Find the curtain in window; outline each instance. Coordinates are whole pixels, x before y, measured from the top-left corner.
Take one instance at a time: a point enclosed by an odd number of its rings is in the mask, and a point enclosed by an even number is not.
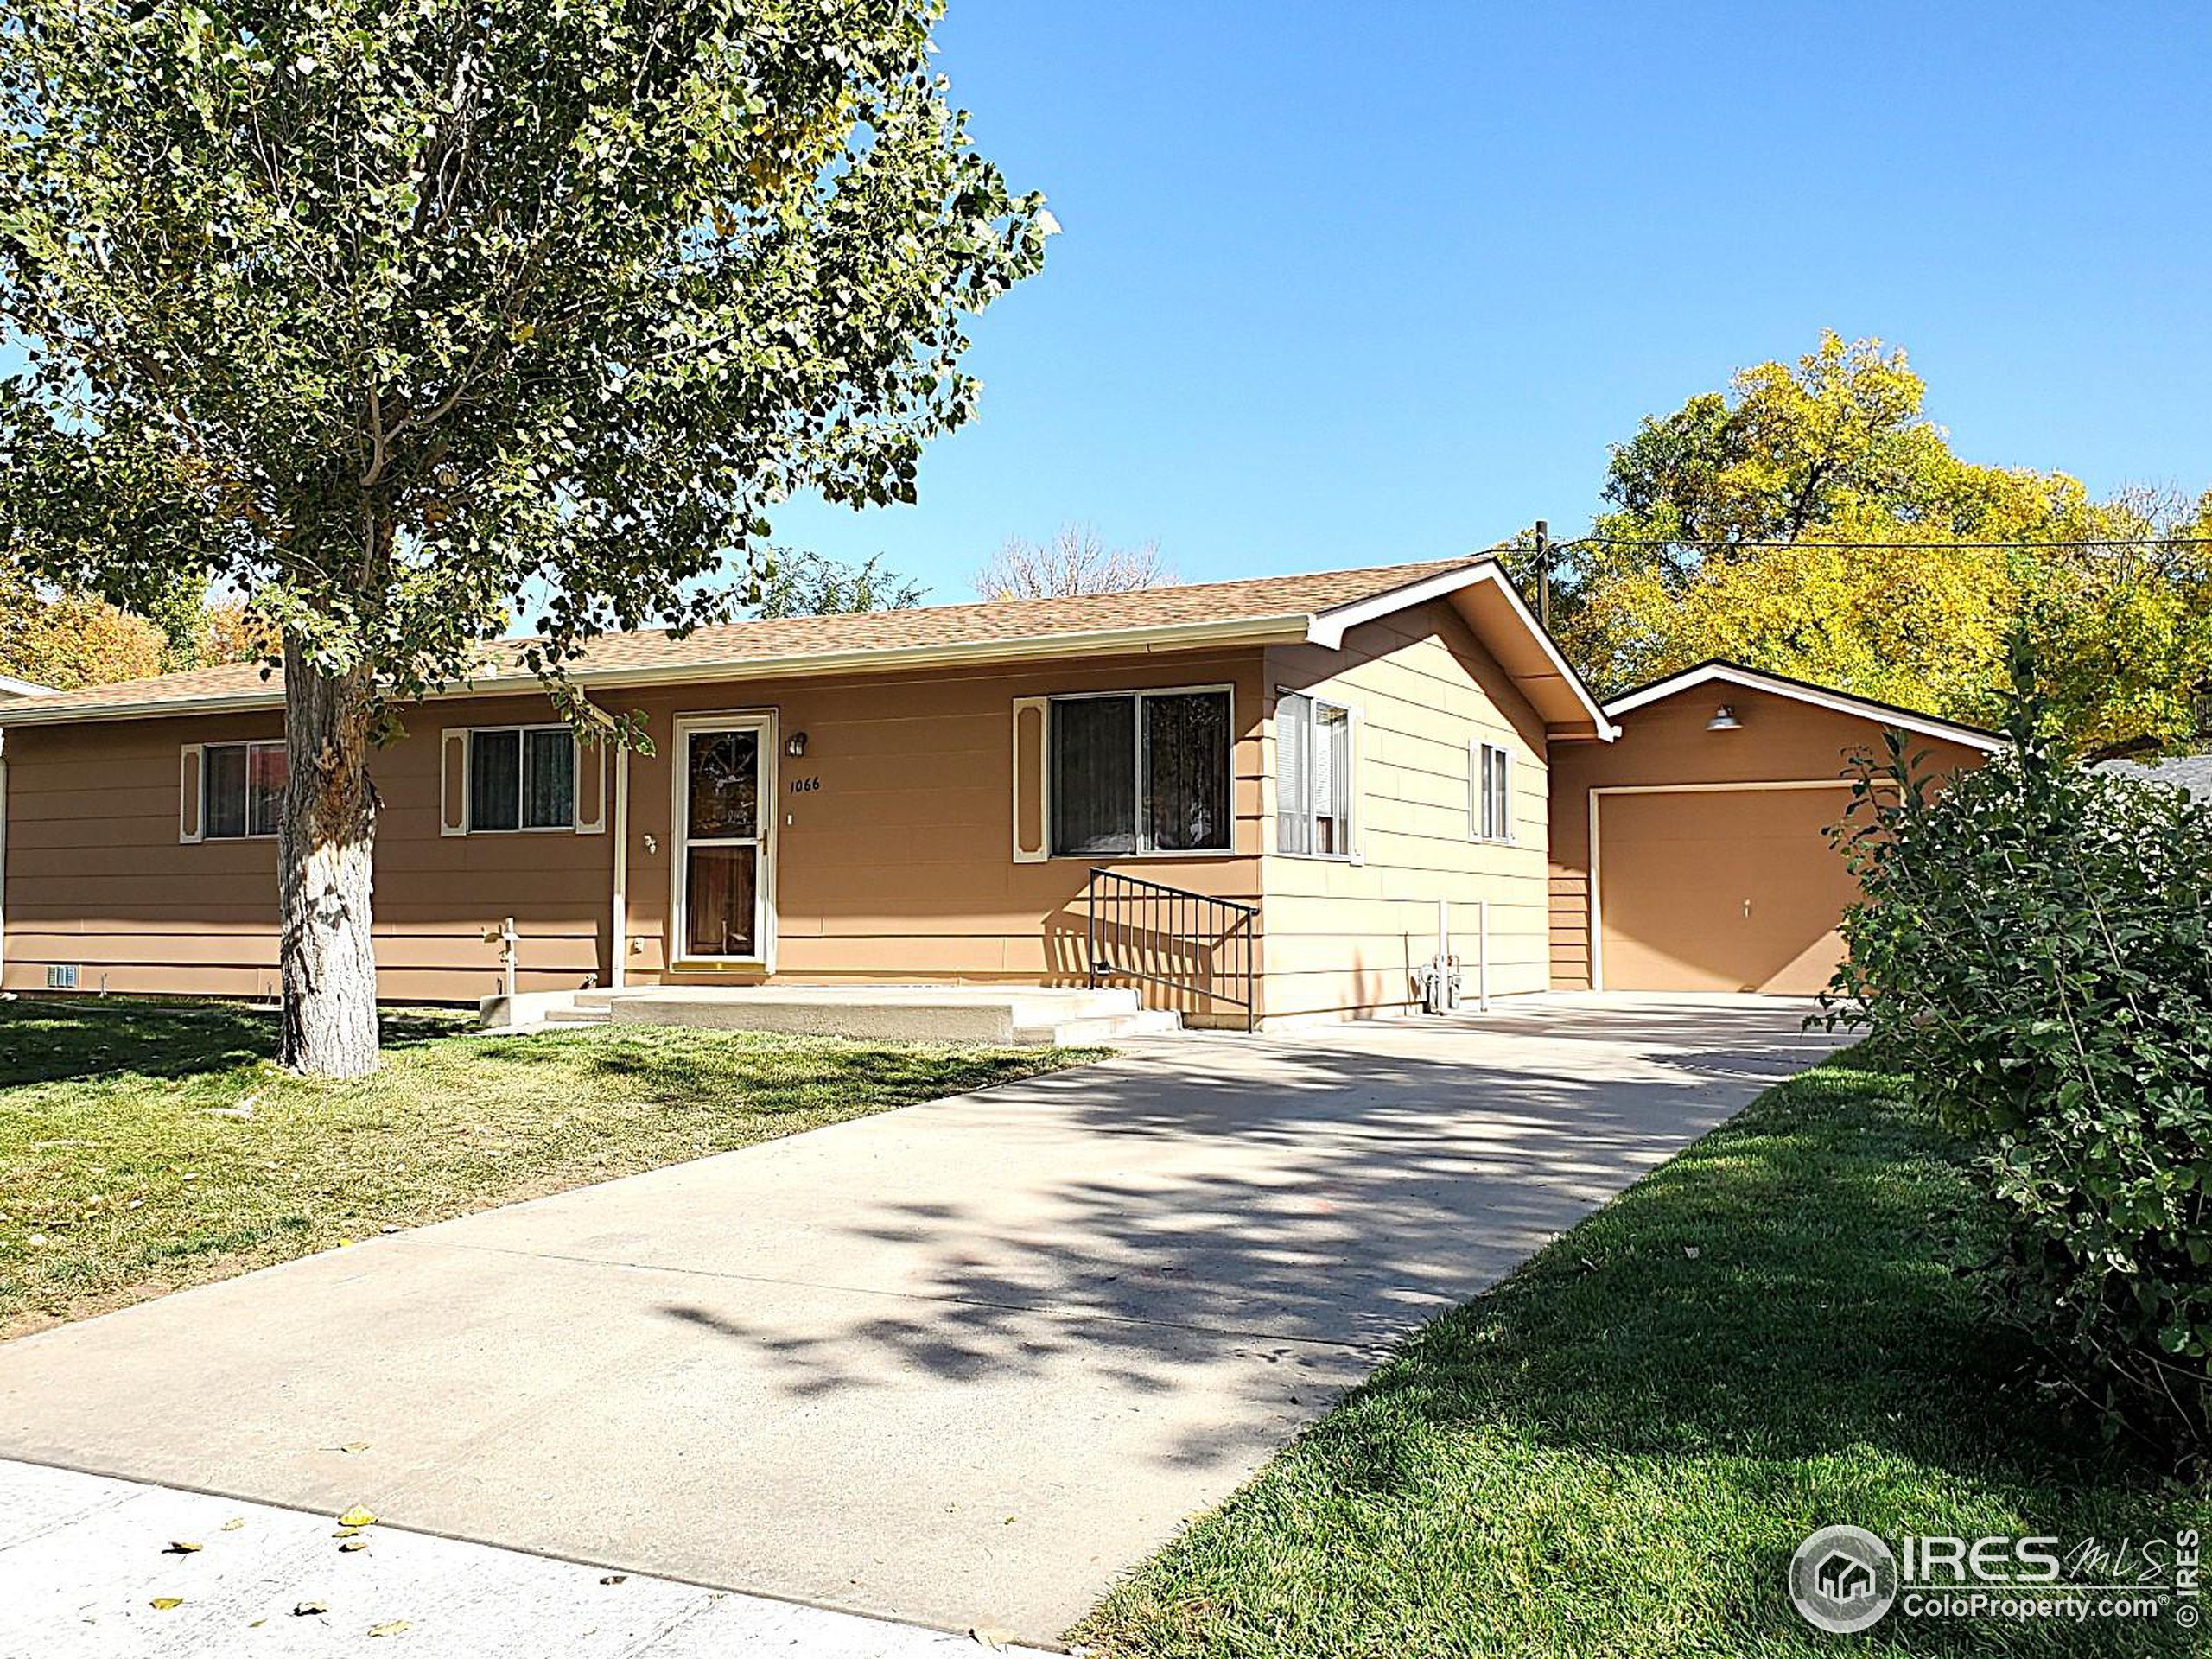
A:
[[[247,751],[247,833],[257,836],[274,836],[278,832],[288,772],[288,751],[283,744],[255,744]]]
[[[1053,853],[1063,855],[1128,853],[1136,850],[1136,810],[1135,700],[1133,696],[1060,699],[1051,703],[1051,796]]]
[[[468,827],[473,831],[512,830],[520,828],[521,733],[512,730],[486,730],[472,733],[469,743],[470,787]]]
[[[203,837],[207,839],[239,838],[248,834],[248,752],[245,744],[212,746],[204,751],[203,808]]]
[[[1145,755],[1145,829],[1147,849],[1166,851],[1227,850],[1231,844],[1230,699],[1224,692],[1148,696],[1142,699]]]
[[[566,728],[535,730],[524,734],[526,766],[523,780],[523,825],[528,828],[567,828],[575,823],[575,740]]]
[[[1312,779],[1313,705],[1311,699],[1299,694],[1280,698],[1276,715],[1276,747],[1278,781],[1278,851],[1300,854],[1313,853]]]

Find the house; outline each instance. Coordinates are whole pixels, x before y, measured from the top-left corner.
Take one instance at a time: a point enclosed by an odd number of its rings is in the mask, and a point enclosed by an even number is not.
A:
[[[1501,995],[1666,977],[1634,960],[1646,889],[1695,885],[1669,857],[1765,852],[1785,833],[1826,857],[1815,819],[1839,805],[1843,747],[1900,712],[1730,681],[1724,690],[1744,717],[1732,758],[1679,737],[1713,685],[1654,688],[1602,709],[1492,560],[1478,558],[1108,594],[767,621],[603,638],[574,669],[574,683],[603,709],[642,715],[650,753],[578,744],[516,663],[406,710],[406,733],[372,763],[382,802],[375,868],[379,994],[392,1000],[472,1001],[501,988],[500,924],[514,919],[518,988],[906,981],[1084,983],[1096,962],[1193,1019],[1270,1024],[1389,1014],[1416,1004],[1424,966],[1446,950],[1471,990]],[[285,762],[280,689],[253,666],[230,666],[0,702],[0,988],[266,995],[277,979],[274,823]],[[1750,793],[1658,813],[1621,803],[1656,780],[1680,792],[1774,772],[1828,791],[1791,812]],[[1560,959],[1601,800],[1604,863],[1589,972]],[[1729,962],[1719,979],[1791,989],[1793,979]],[[1647,957],[1704,962],[1669,935]]]
[[[1987,731],[1717,659],[1667,677],[1605,703],[1615,739],[1601,745],[1566,737],[1551,747],[1550,825],[1553,986],[1556,988],[1814,994],[1825,987],[1844,954],[1836,923],[1857,886],[1823,831],[1842,817],[1848,798],[1847,761],[1855,751],[1880,752],[1884,731],[1901,731],[1925,770],[1945,775],[1980,763],[2005,742]]]

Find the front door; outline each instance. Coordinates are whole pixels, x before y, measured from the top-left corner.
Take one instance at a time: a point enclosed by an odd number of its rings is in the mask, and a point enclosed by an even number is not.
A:
[[[679,960],[769,963],[772,931],[773,716],[719,716],[678,722],[676,876],[677,953]]]

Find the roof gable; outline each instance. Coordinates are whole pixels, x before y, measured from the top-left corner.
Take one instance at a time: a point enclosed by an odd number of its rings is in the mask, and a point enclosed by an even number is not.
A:
[[[1986,753],[1998,753],[2010,747],[2007,740],[1990,731],[1722,659],[1712,659],[1621,695],[1603,705],[1606,715],[1616,721],[1637,709],[1701,687],[1732,686],[1773,695],[1922,736],[1955,742]]]

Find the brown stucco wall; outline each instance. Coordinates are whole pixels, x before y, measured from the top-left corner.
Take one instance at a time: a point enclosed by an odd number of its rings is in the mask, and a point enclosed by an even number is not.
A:
[[[1274,1020],[1363,1017],[1404,1011],[1418,1001],[1414,973],[1437,950],[1439,900],[1445,901],[1467,993],[1474,993],[1478,901],[1489,901],[1491,990],[1500,996],[1546,988],[1546,834],[1548,799],[1545,725],[1451,606],[1440,602],[1358,628],[1337,652],[1306,645],[1271,648],[1266,659],[1270,720],[1279,690],[1306,691],[1359,711],[1356,861],[1274,853],[1273,785],[1269,785],[1266,874],[1267,1012]],[[1470,744],[1480,739],[1511,751],[1516,840],[1508,846],[1469,836]]]
[[[1555,989],[1588,989],[1590,954],[1589,798],[1592,788],[1841,779],[1853,751],[1879,748],[1881,724],[1766,692],[1732,686],[1700,685],[1629,713],[1614,742],[1555,741],[1551,750],[1550,981]],[[1639,844],[1603,878],[1611,891],[1616,876],[1636,886],[1636,899],[1626,925],[1654,937],[1681,937],[1716,872],[1669,861],[1656,842],[1672,836],[1687,855],[1715,863],[1714,843],[1734,836],[1725,860],[1757,867],[1765,882],[1756,921],[1808,914],[1815,906],[1837,912],[1853,890],[1835,855],[1815,839],[1819,825],[1841,817],[1847,793],[1840,788],[1732,800],[1727,793],[1605,798],[1609,828],[1618,810],[1624,848],[1632,834]],[[1801,941],[1782,953],[1777,938],[1751,950],[1792,964],[1764,988],[1802,992],[1825,982],[1840,948],[1831,934]],[[1608,942],[1608,988],[1669,971],[1656,957],[1639,958],[1633,933]],[[1710,963],[1678,963],[1681,988],[1732,988],[1729,951],[1716,950]],[[1913,738],[1936,772],[1948,772],[1981,762],[1982,752],[1952,741]],[[1717,705],[1732,706],[1742,729],[1717,733],[1706,729]],[[1793,860],[1784,848],[1809,846],[1810,855]],[[1618,957],[1626,972],[1610,971]]]

